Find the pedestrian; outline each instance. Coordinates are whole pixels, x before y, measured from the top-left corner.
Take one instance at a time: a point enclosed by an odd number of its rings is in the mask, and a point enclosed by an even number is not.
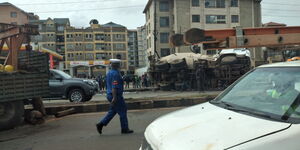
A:
[[[143,80],[144,84],[144,87],[148,87],[148,77],[146,73],[144,75],[144,80],[143,78],[144,82]]]
[[[121,129],[121,133],[124,134],[129,134],[134,132],[135,131],[129,129],[128,124],[127,113],[127,109],[126,104],[123,97],[123,86],[124,82],[121,75],[119,70],[121,61],[117,59],[112,59],[110,60],[112,69],[108,72],[106,77],[107,93],[107,99],[110,103],[110,105],[109,110],[104,118],[96,125],[98,133],[102,135],[102,131],[103,127],[108,125],[108,124],[113,118],[116,114],[118,114],[120,118]]]
[[[137,78],[137,88],[141,88],[141,77],[139,75]]]
[[[100,91],[102,90],[102,75],[100,73],[99,75],[96,79],[96,80],[98,83]]]
[[[125,74],[123,78],[125,82],[125,88],[129,88],[130,80],[129,75],[127,73],[126,76]]]

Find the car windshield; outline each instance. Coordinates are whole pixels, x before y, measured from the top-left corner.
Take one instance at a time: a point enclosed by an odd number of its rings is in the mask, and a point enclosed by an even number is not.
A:
[[[72,78],[70,75],[64,72],[59,70],[55,70],[55,72],[62,76],[63,78],[68,79]]]
[[[300,81],[300,68],[291,68],[260,68],[256,69],[247,75],[231,86],[212,102],[220,106],[223,104],[223,106],[230,106],[233,111],[232,107],[239,108],[235,110],[246,112],[245,111],[251,112],[251,114],[263,114],[273,118],[274,119],[286,122],[291,122],[291,121],[300,123],[300,110],[299,103]]]

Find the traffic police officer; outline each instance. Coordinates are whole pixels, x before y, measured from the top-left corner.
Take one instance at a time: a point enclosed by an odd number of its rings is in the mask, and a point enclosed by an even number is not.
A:
[[[107,99],[110,103],[110,107],[108,112],[104,118],[96,125],[98,133],[102,135],[102,130],[103,126],[106,126],[113,118],[116,114],[118,114],[120,118],[121,128],[121,132],[122,134],[126,134],[133,133],[133,130],[130,130],[128,126],[127,111],[126,103],[125,102],[123,96],[123,80],[119,70],[121,61],[118,59],[110,59],[111,65],[111,69],[107,74],[106,82],[107,88]]]

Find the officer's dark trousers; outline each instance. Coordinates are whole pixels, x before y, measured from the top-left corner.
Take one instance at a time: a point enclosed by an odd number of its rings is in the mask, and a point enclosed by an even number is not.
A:
[[[117,96],[117,102],[113,105],[115,106],[110,106],[109,110],[105,117],[100,121],[102,124],[106,126],[113,118],[116,114],[118,114],[120,118],[121,128],[124,129],[128,129],[127,109],[127,108],[126,104],[123,97],[123,96],[119,95],[121,96]],[[107,98],[109,102],[111,102],[113,97],[111,96],[113,95],[108,95]]]

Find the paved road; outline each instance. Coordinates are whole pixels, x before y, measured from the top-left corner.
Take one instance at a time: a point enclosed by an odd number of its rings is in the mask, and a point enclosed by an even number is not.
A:
[[[129,99],[148,98],[155,98],[160,97],[158,98],[173,97],[192,97],[204,95],[215,95],[220,93],[220,91],[205,91],[207,92],[189,91],[182,92],[174,91],[144,91],[142,92],[126,92],[124,93],[124,97],[125,99]],[[98,94],[93,97],[92,101],[106,101],[106,97],[105,94]],[[69,102],[68,100],[44,100],[45,103],[62,103]]]
[[[177,110],[182,108],[169,108],[167,109],[157,109],[137,111],[131,111],[128,113],[129,117],[129,123],[131,128],[135,130],[135,133],[130,135],[120,135],[120,127],[119,120],[117,116],[112,120],[111,124],[103,129],[104,134],[100,135],[96,132],[95,125],[98,119],[104,115],[103,113],[78,114],[59,119],[53,118],[48,119],[44,125],[32,126],[27,125],[16,129],[0,132],[0,150],[73,150],[137,150],[139,147],[143,137],[143,133],[148,124],[152,122],[155,119],[164,114]]]

